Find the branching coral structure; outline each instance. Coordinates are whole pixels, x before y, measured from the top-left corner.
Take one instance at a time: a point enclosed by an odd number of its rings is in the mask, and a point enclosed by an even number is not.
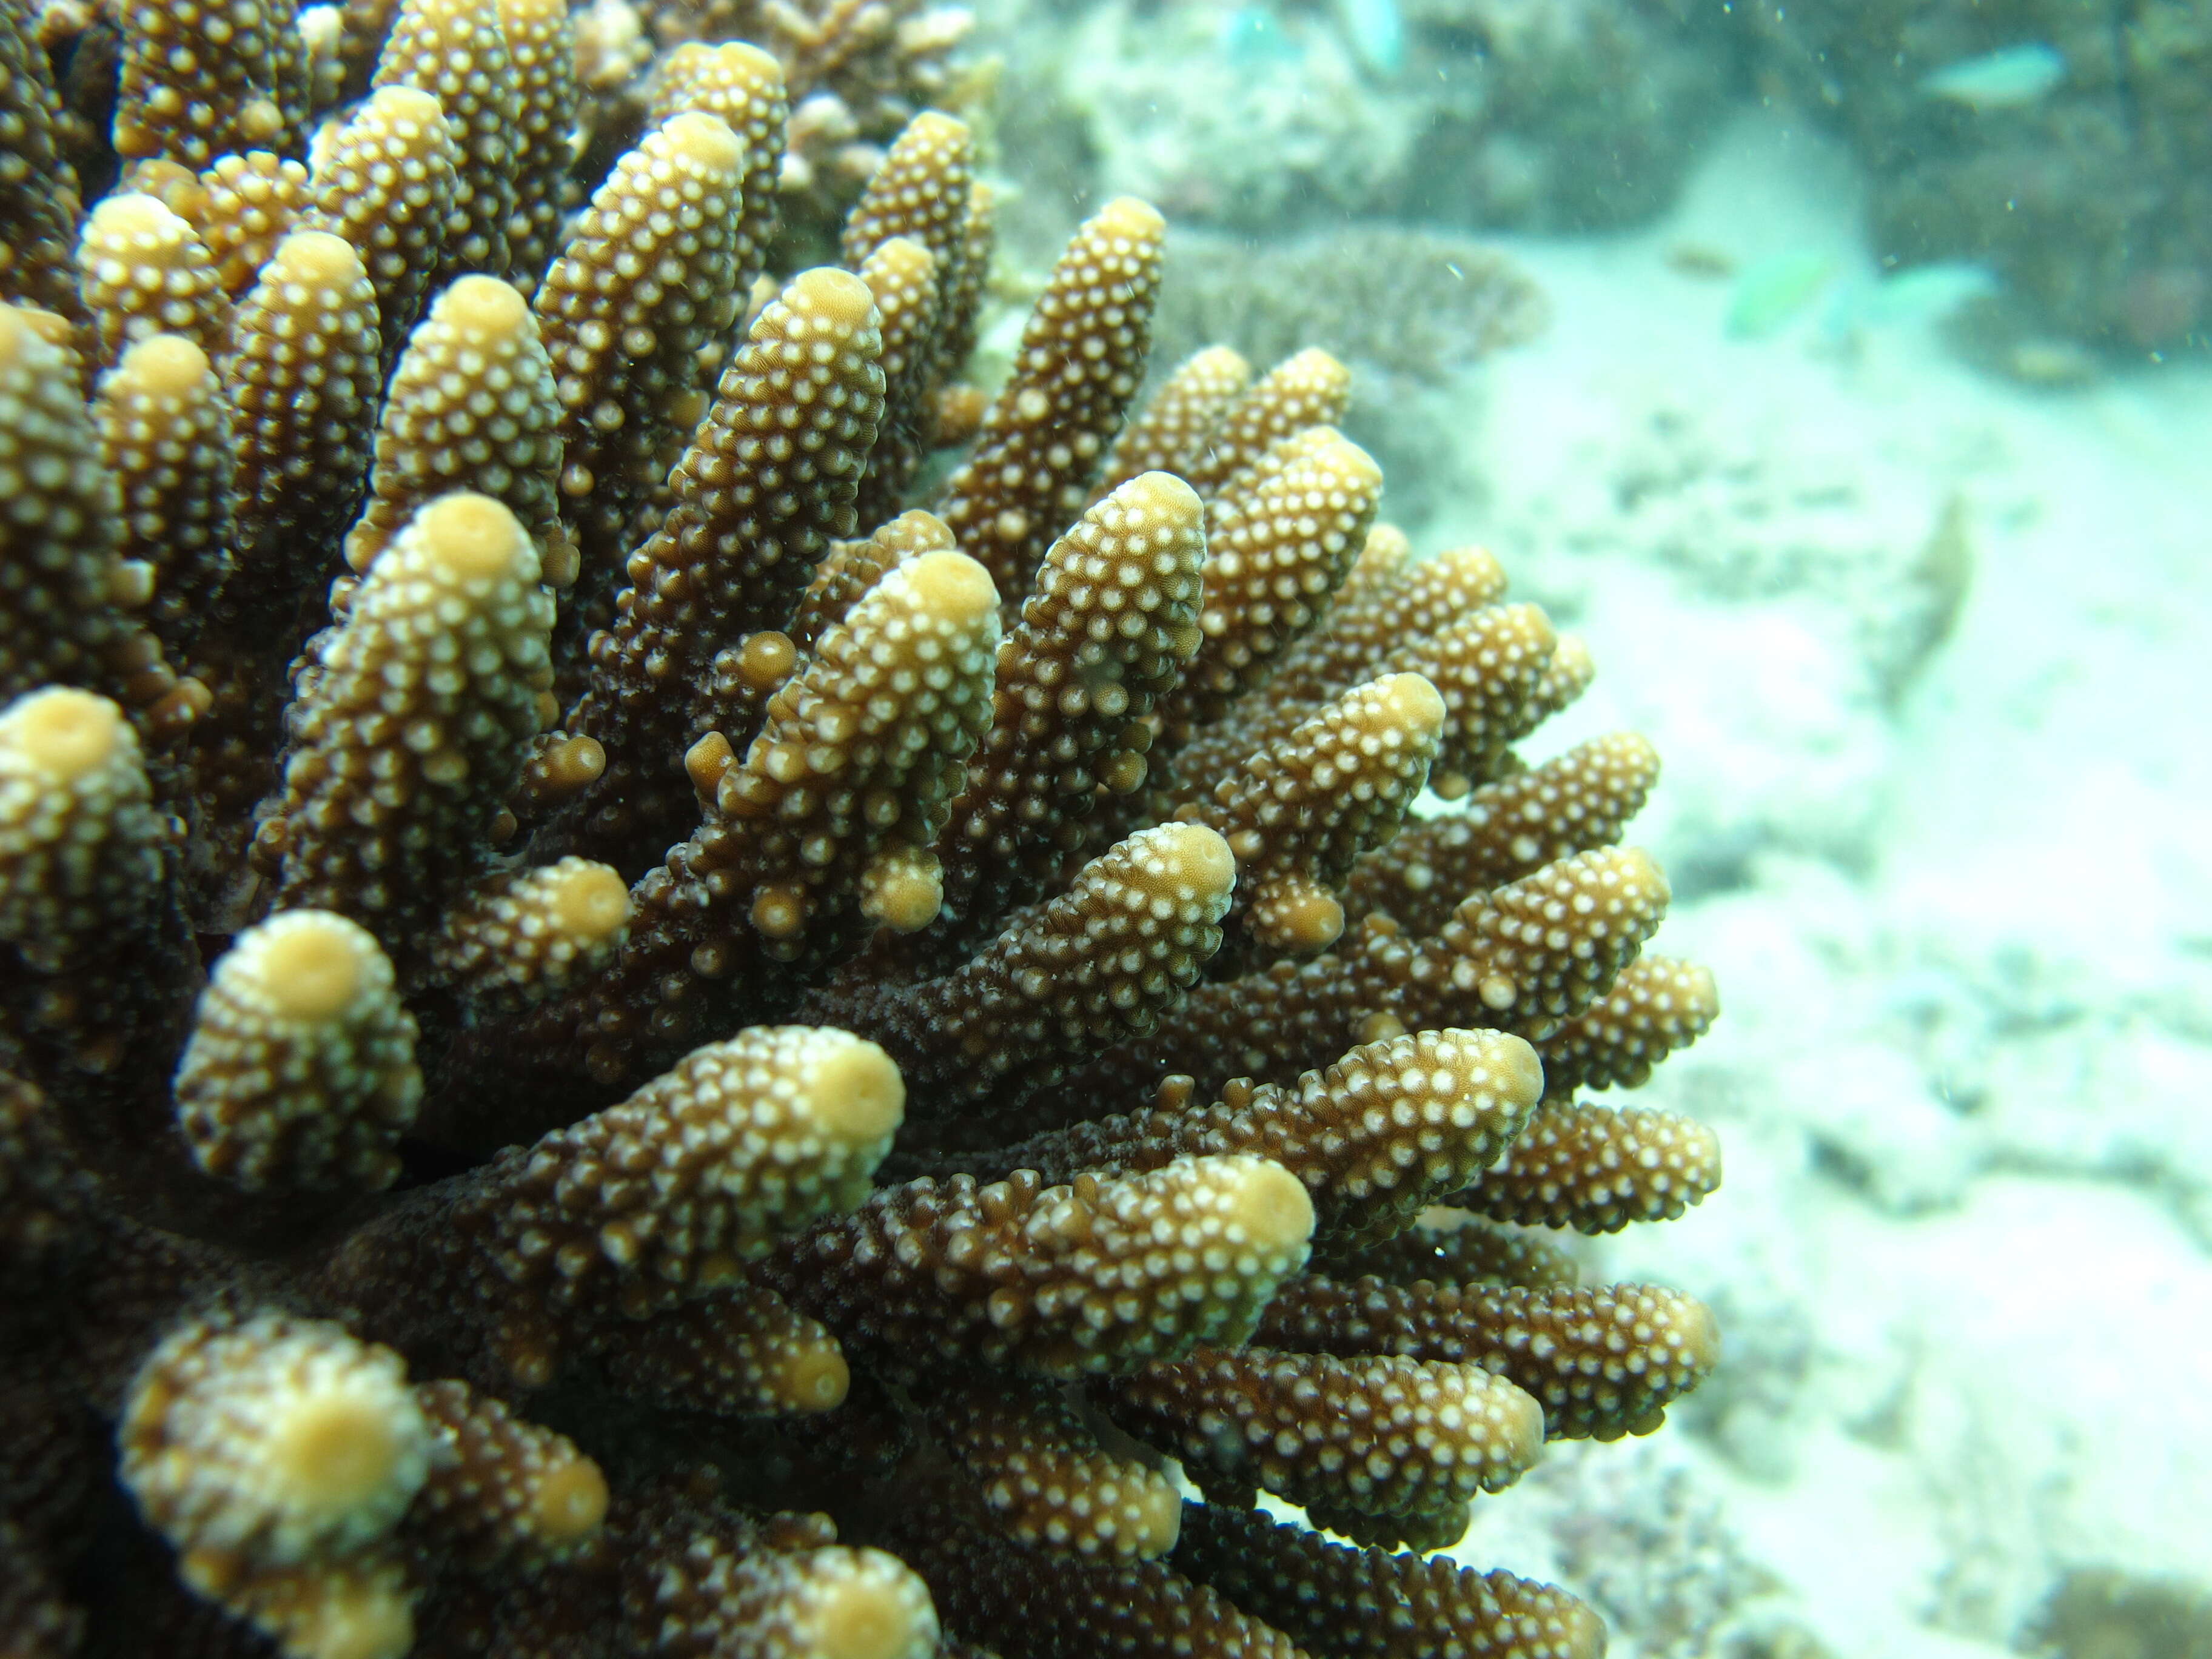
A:
[[[342,12],[132,1],[38,21],[0,5],[0,182],[27,215],[0,263],[0,1644],[12,1654],[600,1656],[1595,1656],[1602,1626],[1562,1591],[1424,1558],[1559,1437],[1646,1433],[1717,1358],[1707,1310],[1661,1286],[1584,1287],[1547,1233],[1674,1217],[1718,1184],[1717,1143],[1686,1118],[1587,1104],[1577,1091],[1635,1085],[1717,1012],[1701,969],[1639,954],[1668,902],[1661,872],[1618,839],[1656,775],[1649,745],[1622,735],[1528,767],[1514,746],[1588,684],[1591,663],[1474,548],[1419,560],[1378,516],[1380,471],[1334,428],[1347,376],[1317,352],[1257,376],[1231,352],[1202,352],[1139,408],[1164,226],[1143,203],[1113,201],[1075,232],[992,399],[963,385],[992,236],[968,130],[939,111],[906,125],[843,226],[839,264],[772,278],[776,179],[797,120],[778,58],[696,26],[655,58],[641,36],[634,137],[600,146],[617,23],[533,0],[360,0]],[[787,49],[807,13],[749,7]],[[1261,1492],[1304,1505],[1322,1532],[1268,1519]],[[852,6],[850,26],[903,29],[900,7]]]

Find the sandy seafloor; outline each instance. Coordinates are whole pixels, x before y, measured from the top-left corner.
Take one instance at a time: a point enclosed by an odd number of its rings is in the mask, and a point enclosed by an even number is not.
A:
[[[2012,1650],[2068,1570],[2103,1566],[2212,1583],[2212,364],[2143,362],[2070,390],[2032,390],[1966,368],[1929,326],[1872,326],[1840,343],[1817,307],[1768,338],[1727,338],[1728,283],[1679,272],[1668,253],[1692,243],[1742,261],[1814,247],[1863,267],[1849,167],[1779,112],[1737,121],[1666,223],[1626,237],[1506,242],[1552,295],[1554,325],[1431,400],[1455,430],[1451,506],[1422,539],[1489,541],[1529,596],[1592,641],[1601,677],[1585,702],[1539,736],[1545,750],[1620,725],[1650,734],[1669,768],[1635,834],[1675,875],[1678,902],[1654,948],[1703,958],[1719,974],[1725,1018],[1629,1103],[1678,1104],[1718,1125],[1727,1143],[1726,1186],[1686,1218],[1595,1243],[1590,1276],[1655,1278],[1706,1297],[1723,1321],[1725,1369],[1649,1441],[1557,1447],[1520,1487],[1482,1504],[1459,1558],[1571,1583],[1604,1607],[1618,1654],[1720,1651],[1958,1655]],[[1954,625],[1926,656],[1918,554],[1954,495],[1966,506],[1973,564]]]

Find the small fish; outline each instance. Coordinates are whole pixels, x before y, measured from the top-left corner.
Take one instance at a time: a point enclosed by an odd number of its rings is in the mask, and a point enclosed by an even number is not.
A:
[[[1395,76],[1404,67],[1407,46],[1405,18],[1396,0],[1337,0],[1336,9],[1340,26],[1359,60],[1370,72],[1384,77]]]
[[[1946,99],[1979,112],[2022,107],[2037,102],[2065,81],[2068,67],[2063,55],[2046,43],[2033,42],[2010,46],[1957,62],[1929,73],[1917,82],[1923,94]]]
[[[2096,381],[2105,371],[2105,364],[2091,351],[2075,342],[2045,338],[2032,338],[2015,343],[1995,364],[1998,372],[2023,385],[2045,390],[2064,390],[2087,386]]]
[[[1826,253],[1800,251],[1763,258],[1743,270],[1734,285],[1723,328],[1729,338],[1761,339],[1773,333],[1805,309],[1837,273],[1835,261]]]
[[[1715,245],[1692,240],[1677,242],[1667,248],[1664,258],[1668,267],[1677,274],[1703,280],[1725,280],[1736,275],[1738,264],[1734,256]]]

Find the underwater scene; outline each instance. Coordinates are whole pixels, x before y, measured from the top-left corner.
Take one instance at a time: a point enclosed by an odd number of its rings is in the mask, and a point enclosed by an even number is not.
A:
[[[2212,106],[2210,0],[0,0],[0,1659],[2212,1659]]]

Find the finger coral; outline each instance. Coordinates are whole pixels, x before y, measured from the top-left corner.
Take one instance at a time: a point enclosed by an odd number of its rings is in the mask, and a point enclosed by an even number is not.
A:
[[[39,206],[0,267],[0,1609],[14,1652],[491,1656],[1489,1655],[1590,1659],[1601,1628],[1563,1592],[1419,1560],[1561,1437],[1647,1433],[1717,1358],[1711,1315],[1662,1286],[1583,1286],[1550,1233],[1674,1216],[1718,1183],[1717,1143],[1686,1117],[1594,1104],[1703,1032],[1717,1003],[1694,964],[1639,955],[1668,897],[1650,858],[1614,844],[1656,775],[1649,745],[1621,735],[1530,766],[1514,746],[1589,681],[1589,660],[1472,548],[1421,561],[1383,524],[1380,468],[1337,430],[1347,371],[1321,351],[1262,368],[1207,350],[1139,407],[1164,224],[1142,202],[1109,202],[1074,234],[993,399],[963,386],[990,258],[992,204],[958,119],[921,111],[957,21],[912,6],[361,0],[335,15],[124,3],[41,35],[0,5],[0,122],[23,137],[0,190]],[[775,226],[830,155],[882,147],[825,267],[788,273]],[[1274,1525],[1260,1494],[1304,1504],[1319,1530]]]

